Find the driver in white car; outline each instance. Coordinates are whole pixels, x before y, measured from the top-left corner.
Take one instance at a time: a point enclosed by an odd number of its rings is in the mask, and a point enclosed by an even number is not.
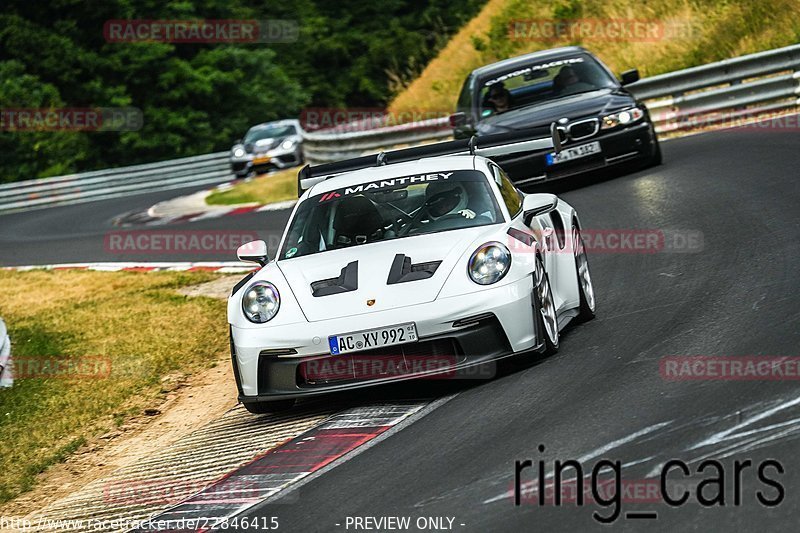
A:
[[[429,185],[426,189],[427,218],[431,221],[435,221],[445,217],[456,215],[460,216],[466,219],[473,219],[480,216],[491,218],[491,210],[482,211],[478,213],[473,209],[470,208],[470,197],[464,184],[457,182],[437,182]]]

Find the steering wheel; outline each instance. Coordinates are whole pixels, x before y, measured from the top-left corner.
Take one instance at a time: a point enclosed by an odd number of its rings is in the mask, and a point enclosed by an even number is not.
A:
[[[413,223],[413,217],[409,216],[404,213],[402,213],[393,218],[392,228],[398,236],[400,234],[401,230],[409,226]]]
[[[397,232],[398,236],[404,236],[408,234],[418,221],[422,219],[428,212],[431,206],[435,205],[436,203],[445,199],[449,196],[450,191],[444,191],[428,198],[415,214],[411,217],[408,225]],[[462,217],[458,213],[445,215],[437,219],[437,223],[440,220],[457,217]]]
[[[450,220],[459,219],[466,220],[468,219],[459,213],[452,213],[443,216],[436,219],[436,222],[442,222]]]
[[[428,225],[432,227],[443,229],[451,229],[451,227],[446,223],[458,220],[464,221],[469,220],[458,213],[451,213],[438,218],[434,221],[431,221]],[[451,226],[454,228],[458,226]]]

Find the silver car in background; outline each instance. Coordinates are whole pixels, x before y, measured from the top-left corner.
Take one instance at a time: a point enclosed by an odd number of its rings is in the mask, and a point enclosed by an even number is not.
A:
[[[253,172],[259,174],[278,169],[282,169],[300,165],[304,162],[302,146],[302,129],[298,120],[294,119],[288,119],[255,125],[248,130],[244,138],[236,141],[230,152],[230,160],[232,172],[239,178],[245,178]]]

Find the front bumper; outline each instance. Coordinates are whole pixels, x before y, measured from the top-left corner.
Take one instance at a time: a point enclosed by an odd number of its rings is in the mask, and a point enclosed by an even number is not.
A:
[[[437,376],[441,379],[487,378],[493,375],[490,369],[478,369],[487,363],[538,346],[533,321],[531,295],[533,287],[530,277],[505,286],[401,309],[388,310],[358,317],[358,322],[345,318],[275,327],[231,328],[233,364],[237,379],[240,401],[247,402],[284,399],[371,386],[403,380]],[[327,352],[327,336],[391,325],[414,320],[419,336],[419,342],[383,348],[374,351],[332,356]],[[285,355],[275,355],[278,350],[297,352]]]
[[[246,159],[230,159],[232,172],[240,176],[245,176],[251,172],[262,173],[272,170],[295,167],[303,163],[302,145],[298,145],[289,150],[277,149],[261,154],[249,154]]]
[[[647,119],[635,125],[607,132],[600,131],[595,136],[567,144],[565,148],[599,141],[602,149],[601,153],[553,165],[546,165],[546,156],[551,150],[508,155],[493,158],[509,175],[517,185],[533,184],[581,174],[637,159],[647,159],[653,157],[656,152],[657,142],[652,124]]]

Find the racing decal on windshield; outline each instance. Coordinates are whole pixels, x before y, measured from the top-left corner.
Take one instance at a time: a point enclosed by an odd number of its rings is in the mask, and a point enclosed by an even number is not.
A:
[[[424,183],[448,180],[455,172],[440,172],[435,173],[415,175],[379,180],[372,182],[357,185],[322,194],[318,203],[323,203],[340,197],[364,192],[373,191],[418,183]]]
[[[484,85],[487,87],[500,82],[504,82],[507,79],[537,71],[550,69],[550,68],[584,62],[584,58],[577,57],[575,58],[569,58],[531,66],[508,73],[487,81]]]
[[[331,192],[323,194],[319,202],[321,203],[328,200],[341,197],[341,194],[338,193],[334,191],[335,192]]]

